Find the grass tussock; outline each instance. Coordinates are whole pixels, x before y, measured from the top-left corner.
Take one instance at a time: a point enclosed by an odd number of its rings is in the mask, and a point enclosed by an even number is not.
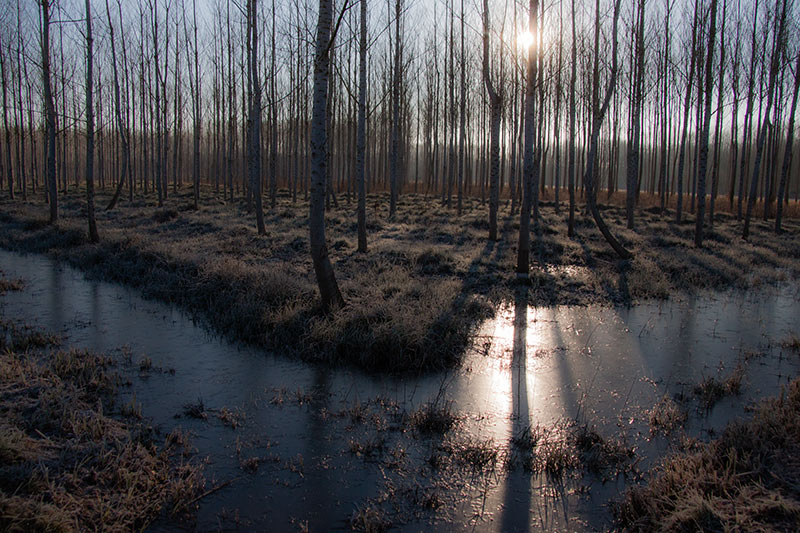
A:
[[[148,297],[178,304],[231,338],[310,360],[335,364],[352,364],[369,370],[414,373],[457,366],[479,322],[491,314],[496,303],[511,299],[517,287],[515,273],[517,223],[504,206],[501,210],[499,242],[486,243],[488,207],[468,197],[461,218],[428,197],[405,195],[393,220],[389,220],[387,199],[381,194],[369,195],[368,253],[356,253],[356,227],[351,205],[326,212],[330,254],[347,306],[329,315],[321,311],[308,245],[306,206],[280,194],[277,209],[266,212],[267,235],[259,235],[243,203],[223,203],[204,190],[199,210],[185,210],[191,194],[187,188],[166,199],[163,208],[156,208],[152,195],[97,215],[103,238],[99,244],[90,244],[84,233],[83,197],[79,191],[64,196],[59,224],[52,226],[42,223],[46,205],[0,200],[0,247],[55,256],[100,278],[132,285]],[[627,303],[701,289],[747,288],[780,282],[800,274],[800,222],[787,219],[783,235],[775,235],[757,221],[750,243],[739,240],[740,222],[720,212],[703,249],[693,247],[691,226],[672,222],[672,214],[643,209],[637,212],[637,230],[623,228],[623,210],[612,205],[603,211],[621,240],[634,254],[634,260],[620,261],[612,254],[591,220],[579,213],[574,239],[566,236],[565,217],[544,201],[531,252],[532,273],[528,296],[532,305]]]
[[[451,429],[456,424],[458,417],[453,408],[452,402],[448,401],[437,401],[435,400],[424,404],[409,414],[407,422],[409,426],[415,429],[422,435],[442,435]]]
[[[2,270],[0,270],[0,296],[10,291],[21,291],[25,286],[25,281],[19,278],[17,279],[7,279],[3,274]]]
[[[635,450],[620,437],[604,437],[594,428],[587,425],[580,425],[568,420],[561,420],[548,427],[539,425],[526,427],[512,437],[510,451],[507,461],[506,468],[511,470],[521,466],[526,472],[545,475],[553,482],[560,483],[571,477],[577,476],[585,472],[599,477],[604,480],[626,474],[632,471],[637,461]]]
[[[797,333],[792,333],[782,342],[782,346],[787,349],[797,352],[800,352],[800,337]]]
[[[61,340],[58,336],[52,334],[30,325],[22,324],[0,317],[0,352],[5,351],[25,352],[29,350],[39,349],[59,345]]]
[[[668,434],[683,426],[688,417],[688,412],[676,402],[668,395],[665,395],[661,399],[649,412],[649,422],[651,433],[661,433]]]
[[[763,401],[751,419],[731,422],[718,439],[667,459],[656,471],[646,485],[629,489],[615,510],[619,527],[632,531],[794,531],[800,528],[800,446],[800,380],[794,380],[778,398]]]
[[[0,530],[12,532],[39,531],[140,530],[159,517],[181,515],[188,510],[202,488],[203,480],[199,468],[181,457],[177,443],[170,439],[161,443],[151,428],[132,417],[113,417],[116,391],[120,380],[109,357],[80,350],[57,351],[51,354],[18,351],[0,350],[0,525]]]
[[[710,409],[726,396],[738,395],[740,392],[745,373],[745,367],[739,363],[727,377],[722,378],[711,376],[706,377],[699,383],[695,386],[693,391],[695,395],[706,409]]]

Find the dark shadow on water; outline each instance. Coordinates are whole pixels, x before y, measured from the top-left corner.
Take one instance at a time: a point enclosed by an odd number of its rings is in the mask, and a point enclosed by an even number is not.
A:
[[[527,287],[518,287],[515,294],[514,313],[513,347],[511,367],[512,389],[512,439],[530,427],[530,407],[528,403],[527,376],[527,336],[528,314]],[[503,531],[525,532],[530,530],[531,500],[531,477],[529,473],[520,470],[510,472],[506,481],[503,514],[501,522]],[[519,450],[525,459],[529,458],[532,450]],[[514,450],[514,441],[508,444]]]

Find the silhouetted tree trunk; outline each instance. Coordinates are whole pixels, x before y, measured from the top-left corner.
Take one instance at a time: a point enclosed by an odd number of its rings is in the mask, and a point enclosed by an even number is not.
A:
[[[776,233],[781,233],[781,228],[784,198],[792,157],[792,153],[794,134],[794,128],[798,97],[798,89],[800,89],[800,50],[798,50],[796,67],[795,68],[795,77],[791,107],[790,106],[787,133],[787,138],[784,153],[777,199],[777,206],[775,226]]]
[[[261,180],[262,168],[261,136],[262,126],[262,92],[258,68],[258,0],[248,0],[247,13],[247,30],[249,34],[248,61],[249,75],[251,86],[251,99],[249,103],[249,115],[248,122],[249,132],[248,152],[249,182],[255,204],[257,230],[260,235],[264,235],[266,231],[263,216],[262,193],[262,184]]]
[[[516,273],[518,278],[529,279],[530,234],[530,226],[532,195],[533,180],[536,162],[534,153],[535,121],[535,106],[537,75],[537,56],[534,43],[528,50],[527,65],[527,77],[525,97],[524,121],[524,138],[523,189],[518,246],[518,252]],[[536,36],[538,31],[538,16],[539,4],[538,0],[529,0],[529,30],[532,36]]]
[[[7,86],[6,65],[5,53],[2,50],[3,46],[2,39],[0,39],[0,76],[2,76],[3,119],[5,132],[5,160],[6,170],[9,194],[10,199],[14,200],[14,187],[13,172],[11,150],[11,128],[9,127],[8,116]]]
[[[357,209],[358,227],[358,252],[365,253],[367,249],[366,224],[366,187],[365,183],[366,171],[366,109],[367,75],[367,0],[360,0],[361,7],[360,16],[359,65],[358,119],[356,169],[358,192],[358,205]]]
[[[571,239],[574,235],[575,197],[575,147],[576,125],[576,108],[575,95],[577,79],[576,75],[577,67],[577,52],[576,19],[575,0],[571,0],[572,30],[572,55],[570,81],[569,112],[569,133],[568,156],[568,186],[569,202],[568,235]]]
[[[615,0],[614,9],[614,15],[612,34],[612,67],[610,79],[603,102],[599,108],[595,105],[596,115],[592,121],[592,131],[590,139],[589,152],[587,158],[587,166],[584,176],[584,181],[587,191],[587,203],[591,213],[602,235],[619,256],[622,259],[630,259],[633,255],[623,247],[610,231],[597,208],[594,172],[594,165],[597,158],[598,143],[600,130],[616,86],[618,72],[617,54],[618,44],[617,39],[620,4],[621,0]],[[598,8],[596,24],[600,25]]]
[[[643,92],[644,76],[644,36],[645,14],[645,0],[638,0],[638,8],[635,17],[635,44],[634,49],[635,60],[632,93],[632,114],[631,118],[633,137],[629,142],[627,160],[626,195],[626,206],[627,228],[634,229],[634,210],[639,169],[639,154],[641,142]]]
[[[754,94],[754,87],[756,79],[756,61],[759,54],[758,37],[757,31],[758,25],[759,0],[755,0],[754,6],[752,36],[751,41],[751,58],[748,79],[748,89],[746,106],[744,120],[741,155],[741,167],[739,176],[739,190],[737,208],[737,220],[741,220],[743,213],[742,213],[746,183],[745,181],[750,148],[750,140],[752,137],[752,117]]]
[[[690,65],[687,75],[687,84],[684,102],[684,110],[682,132],[681,140],[679,148],[679,160],[677,178],[677,203],[675,219],[678,224],[682,221],[683,202],[683,181],[686,156],[686,144],[687,140],[689,115],[691,108],[691,94],[695,70],[697,50],[697,33],[699,22],[699,17],[700,5],[698,0],[695,1],[694,17],[692,27],[692,37]]]
[[[196,0],[193,0],[193,20],[194,42],[193,52],[194,54],[194,87],[192,91],[193,110],[193,128],[194,132],[193,149],[194,154],[193,161],[193,197],[194,209],[197,210],[199,201],[200,169],[200,145],[202,122],[201,104],[202,102],[202,93],[199,72],[198,50],[199,44],[197,36],[197,19]]]
[[[500,123],[502,115],[502,99],[493,86],[490,75],[489,66],[489,17],[488,0],[484,0],[483,5],[483,56],[482,69],[483,79],[489,99],[491,114],[490,139],[490,171],[489,194],[489,241],[497,240],[497,215],[499,200],[499,169],[500,147],[499,143],[500,129]]]
[[[705,216],[706,178],[707,170],[713,87],[713,65],[716,36],[717,0],[711,0],[710,16],[710,27],[708,37],[708,47],[705,72],[705,88],[704,111],[702,131],[700,135],[700,147],[697,192],[698,207],[697,211],[695,233],[695,246],[701,247],[703,239],[703,226],[705,222]]]
[[[715,129],[713,168],[712,171],[712,189],[709,204],[709,224],[713,229],[716,200],[718,194],[719,176],[719,166],[721,147],[721,139],[722,119],[724,112],[723,106],[724,84],[725,62],[726,55],[725,42],[725,35],[727,8],[727,0],[723,0],[722,24],[720,34],[720,57],[718,77],[718,86],[717,113]],[[732,175],[731,182],[734,179]]]
[[[50,50],[50,36],[49,32],[50,20],[50,11],[49,0],[40,0],[42,16],[42,35],[41,44],[43,87],[46,126],[45,149],[46,156],[45,165],[50,207],[50,215],[49,222],[52,224],[58,221],[58,195],[56,179],[56,120],[53,97],[51,87]]]
[[[462,212],[464,185],[464,178],[466,134],[466,63],[465,40],[465,21],[464,0],[461,0],[460,57],[461,82],[460,93],[460,131],[458,161],[458,179],[457,202],[457,214],[460,216]]]
[[[105,1],[110,34],[110,39],[112,54],[112,62],[114,85],[114,103],[117,132],[122,148],[122,168],[115,192],[106,209],[111,211],[115,206],[123,188],[128,169],[130,156],[129,141],[125,124],[123,120],[122,113],[120,90],[115,41],[114,36],[114,28],[111,17],[108,0]]]
[[[92,20],[90,6],[90,0],[85,0],[86,28],[86,59],[87,63],[86,84],[86,101],[87,133],[86,156],[86,185],[89,238],[92,243],[99,242],[99,237],[95,217],[94,188],[94,166],[95,132],[93,98],[93,47]]]
[[[777,28],[774,39],[769,76],[767,99],[763,122],[758,134],[753,173],[750,185],[750,191],[742,236],[746,241],[749,237],[750,220],[757,193],[758,180],[765,139],[770,125],[770,116],[776,80],[780,66],[780,60],[783,48],[783,37],[786,19],[787,0],[783,0],[782,6],[782,12],[777,22]],[[775,13],[778,13],[779,0],[776,0]]]
[[[311,253],[323,307],[326,311],[342,307],[345,303],[338,286],[328,253],[325,235],[324,207],[326,187],[327,163],[327,139],[326,124],[328,92],[329,57],[332,40],[332,17],[330,0],[320,0],[314,64],[314,86],[311,131],[311,187],[309,224]],[[346,0],[342,12],[347,8]]]
[[[389,217],[392,218],[396,212],[400,175],[399,163],[400,153],[400,102],[401,94],[400,90],[402,66],[402,48],[400,38],[400,20],[402,9],[402,0],[395,0],[395,44],[392,89],[392,113],[391,136],[391,151],[389,159],[390,165],[390,208]]]

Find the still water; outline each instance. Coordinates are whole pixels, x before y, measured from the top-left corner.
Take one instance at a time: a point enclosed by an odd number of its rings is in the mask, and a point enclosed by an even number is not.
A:
[[[781,386],[800,373],[800,355],[780,346],[783,340],[800,330],[800,286],[765,287],[756,293],[708,294],[622,308],[597,306],[536,308],[512,301],[481,327],[461,369],[421,378],[397,378],[366,375],[355,370],[315,367],[226,341],[172,306],[145,300],[125,287],[91,279],[49,258],[0,251],[0,268],[6,277],[26,279],[26,289],[0,296],[0,310],[5,317],[63,334],[68,345],[116,353],[130,352],[134,364],[119,366],[132,382],[121,400],[141,402],[143,414],[166,432],[178,426],[192,433],[198,457],[206,460],[207,489],[226,481],[231,483],[200,501],[195,527],[202,530],[234,528],[265,530],[348,530],[351,517],[375,507],[382,510],[384,519],[400,530],[475,530],[480,531],[603,530],[612,526],[610,505],[636,476],[603,478],[585,473],[561,485],[519,469],[437,474],[427,465],[445,437],[424,435],[403,424],[404,416],[430,400],[450,407],[459,419],[451,432],[459,442],[483,443],[502,457],[512,449],[511,440],[528,426],[550,426],[569,420],[588,425],[604,436],[621,439],[635,450],[637,468],[644,472],[670,451],[674,438],[650,434],[649,411],[665,396],[690,399],[695,385],[706,378],[729,376],[738,364],[746,370],[740,394],[723,398],[710,411],[691,399],[685,403],[689,414],[684,433],[707,440],[761,398],[778,394]],[[200,402],[210,411],[207,421],[185,416],[185,405]],[[238,415],[243,424],[233,430],[215,416],[223,407]],[[138,361],[149,357],[154,368],[140,373]],[[175,524],[155,523],[152,530],[170,530]]]

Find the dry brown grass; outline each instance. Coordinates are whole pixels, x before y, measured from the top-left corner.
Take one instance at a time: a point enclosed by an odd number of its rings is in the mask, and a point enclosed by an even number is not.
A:
[[[797,531],[800,526],[800,398],[800,379],[792,382],[779,398],[763,401],[751,420],[731,422],[719,439],[667,459],[652,475],[647,485],[630,489],[616,509],[620,527],[633,531]]]
[[[356,253],[355,205],[344,203],[327,213],[329,251],[348,306],[328,316],[320,312],[308,245],[306,205],[293,205],[285,192],[278,200],[278,208],[265,211],[267,234],[259,237],[243,203],[228,204],[205,192],[199,211],[189,210],[190,196],[184,191],[167,199],[163,208],[156,208],[152,196],[98,215],[102,243],[92,246],[85,237],[82,196],[68,195],[62,199],[62,220],[53,228],[44,223],[46,205],[0,201],[0,247],[54,255],[100,278],[124,283],[140,289],[146,297],[177,303],[231,338],[315,361],[352,364],[376,371],[411,372],[439,369],[459,363],[478,323],[492,312],[493,303],[511,299],[517,287],[515,269],[518,217],[509,215],[507,205],[501,207],[501,241],[487,244],[487,207],[468,197],[461,218],[434,199],[411,195],[401,197],[397,214],[390,222],[384,195],[368,196],[368,254]],[[527,293],[532,305],[607,303],[628,303],[702,289],[748,288],[778,282],[800,275],[800,223],[787,220],[786,233],[777,237],[765,223],[754,221],[751,242],[739,239],[740,224],[721,213],[702,250],[692,246],[693,222],[690,216],[679,226],[652,210],[638,210],[636,231],[624,229],[624,211],[615,207],[603,208],[604,217],[636,257],[630,261],[618,261],[587,216],[578,213],[575,239],[567,239],[564,216],[547,203],[542,206],[542,221],[532,238],[532,280]]]
[[[10,291],[19,291],[23,289],[25,285],[24,280],[20,279],[14,279],[10,280],[6,278],[0,269],[0,296]]]
[[[113,416],[115,392],[120,382],[109,357],[84,351],[72,350],[47,352],[0,350],[0,504],[0,530],[12,532],[33,531],[127,531],[144,528],[160,516],[183,515],[200,492],[203,482],[199,468],[191,462],[185,463],[173,438],[161,443],[151,428],[131,418]]]

